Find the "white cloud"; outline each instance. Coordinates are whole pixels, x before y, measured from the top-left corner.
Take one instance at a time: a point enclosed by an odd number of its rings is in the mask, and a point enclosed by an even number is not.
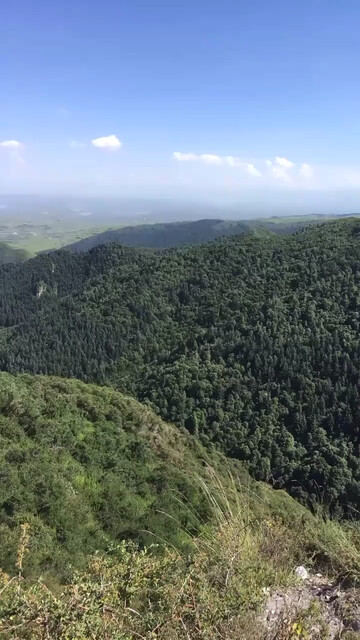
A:
[[[231,167],[238,168],[243,170],[250,175],[254,177],[259,177],[263,174],[257,169],[253,163],[244,162],[241,158],[233,156],[226,156],[222,158],[224,162]]]
[[[250,175],[255,177],[259,177],[262,175],[260,171],[251,163],[248,163],[246,166],[247,171],[249,174]]]
[[[192,153],[187,153],[175,152],[174,151],[173,156],[176,160],[181,162],[184,161],[195,161],[199,159],[199,155],[198,157],[197,155]]]
[[[290,168],[294,167],[294,163],[286,158],[284,157],[276,157],[275,160],[275,164],[279,166],[280,167],[287,169],[292,169]]]
[[[16,140],[7,140],[0,142],[0,147],[7,148],[14,150],[15,149],[19,149],[23,146],[22,143]]]
[[[223,164],[224,160],[222,157],[214,154],[200,154],[188,153],[174,152],[173,157],[177,160],[181,162],[194,161],[198,161],[202,162],[206,164],[213,164],[218,165]]]
[[[121,148],[122,144],[122,142],[118,139],[116,135],[113,134],[111,135],[97,138],[92,140],[92,145],[98,148],[106,149],[111,150],[116,150]]]
[[[223,158],[217,155],[211,154],[201,154],[200,156],[200,160],[207,164],[213,164],[218,165],[223,164]]]
[[[232,156],[225,156],[223,159],[229,166],[242,169],[247,173],[252,176],[259,177],[263,174],[257,169],[253,163],[244,162],[241,158]]]
[[[79,141],[75,140],[71,140],[69,143],[70,148],[77,149],[86,147],[86,143]]]
[[[13,140],[5,140],[0,142],[0,149],[4,149],[7,151],[3,153],[5,153],[8,155],[10,163],[14,168],[20,166],[25,165],[25,160],[23,156],[23,152],[24,146],[20,141],[12,139]]]
[[[290,174],[290,170],[295,166],[293,162],[284,157],[276,156],[274,161],[266,160],[265,163],[267,167],[271,170],[272,175],[275,179],[280,180],[286,183],[290,183],[294,181]]]
[[[239,167],[243,165],[244,164],[241,160],[240,158],[232,156],[226,156],[225,155],[224,160],[229,166],[234,167]]]
[[[302,163],[302,164],[299,171],[299,176],[304,178],[309,179],[313,177],[314,172],[312,166],[307,163]]]
[[[240,168],[250,175],[256,177],[261,176],[261,172],[251,163],[246,162],[240,158],[235,156],[221,156],[214,154],[200,154],[188,153],[174,152],[173,157],[180,162],[201,162],[206,164],[219,166],[220,165],[226,165],[235,168]]]

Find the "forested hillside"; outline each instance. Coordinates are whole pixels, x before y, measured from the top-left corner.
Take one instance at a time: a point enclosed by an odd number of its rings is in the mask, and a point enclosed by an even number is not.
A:
[[[110,384],[152,405],[165,420],[184,426],[206,444],[213,442],[228,455],[246,461],[252,473],[306,501],[320,500],[333,512],[352,516],[360,501],[360,413],[359,390],[360,360],[360,224],[352,219],[308,229],[291,236],[246,235],[223,239],[210,244],[161,252],[131,249],[112,244],[75,256],[63,251],[38,257],[23,265],[2,266],[0,284],[1,368],[13,372],[54,374]]]
[[[118,242],[126,246],[139,247],[157,248],[161,249],[175,247],[184,244],[197,244],[213,240],[226,233],[228,227],[226,223],[221,220],[205,219],[193,222],[180,222],[139,225],[115,229],[108,230],[99,234],[93,235],[70,245],[64,248],[72,252],[78,252],[87,251],[97,246],[114,242]],[[245,232],[249,229],[244,222],[233,223],[233,233],[241,233]]]
[[[292,233],[301,228],[317,221],[317,217],[305,216],[299,219],[281,218],[268,220],[264,219],[235,221],[215,219],[205,219],[197,221],[150,224],[108,230],[81,240],[64,248],[75,253],[87,251],[97,246],[114,242],[119,242],[125,246],[155,248],[162,249],[176,247],[186,244],[199,244],[214,240],[218,238],[246,233],[251,231],[260,232],[269,232],[277,234],[283,234]]]
[[[4,242],[0,242],[0,264],[15,263],[23,262],[30,258],[30,253],[22,249],[15,248]]]

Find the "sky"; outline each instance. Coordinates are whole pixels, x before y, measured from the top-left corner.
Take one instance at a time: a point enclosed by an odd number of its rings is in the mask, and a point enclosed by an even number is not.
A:
[[[56,193],[122,196],[188,197],[240,201],[252,199],[276,209],[277,202],[304,202],[304,208],[318,208],[331,206],[332,193],[345,209],[360,210],[360,85],[358,78],[360,63],[360,4],[358,0],[251,0],[100,0],[2,0],[0,27],[0,193]]]

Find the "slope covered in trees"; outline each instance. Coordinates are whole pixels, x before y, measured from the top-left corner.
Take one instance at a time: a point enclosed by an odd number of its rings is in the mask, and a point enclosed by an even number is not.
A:
[[[196,245],[217,239],[221,237],[231,236],[252,231],[261,232],[269,232],[277,234],[283,234],[292,233],[305,225],[313,223],[316,219],[312,220],[312,216],[304,216],[303,219],[291,221],[291,217],[282,220],[280,217],[277,221],[262,219],[250,221],[234,221],[215,219],[206,219],[195,221],[140,225],[116,229],[111,229],[81,240],[64,248],[75,253],[87,251],[97,246],[114,242],[119,242],[125,246],[155,248],[162,249],[176,247],[186,244]]]
[[[10,263],[16,263],[23,262],[30,258],[30,253],[22,249],[15,248],[8,244],[4,242],[0,242],[0,265]]]
[[[183,244],[197,244],[215,239],[226,232],[226,223],[220,220],[205,219],[193,222],[180,222],[139,225],[117,229],[111,229],[84,239],[65,247],[72,252],[78,252],[87,251],[97,246],[114,242],[118,242],[126,246],[156,248],[162,249],[179,246]],[[247,224],[240,222],[234,224],[234,229],[233,233],[244,233],[247,229]]]
[[[357,221],[346,220],[307,229],[292,236],[268,236],[244,235],[199,246],[161,252],[129,249],[116,245],[102,246],[80,256],[62,252],[41,256],[24,265],[3,266],[0,284],[1,367],[7,371],[54,374],[110,383],[152,405],[164,419],[182,425],[206,444],[214,443],[228,455],[246,461],[255,477],[271,482],[305,501],[321,500],[335,513],[353,514],[360,504],[360,412],[359,389],[360,361],[360,225]]]

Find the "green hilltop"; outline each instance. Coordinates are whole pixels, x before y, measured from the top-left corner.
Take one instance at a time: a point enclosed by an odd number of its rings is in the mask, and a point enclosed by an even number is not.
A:
[[[32,530],[31,557],[28,567],[33,572],[47,572],[66,576],[69,566],[80,566],[88,556],[98,550],[105,551],[125,538],[149,543],[164,540],[179,547],[186,542],[185,530],[194,533],[210,519],[210,506],[200,486],[200,478],[206,478],[206,464],[215,469],[225,462],[215,453],[209,453],[194,439],[183,431],[162,422],[151,409],[111,389],[58,378],[0,373],[0,427],[1,449],[0,525],[1,535],[0,566],[9,571],[14,570],[19,525],[28,522]]]

